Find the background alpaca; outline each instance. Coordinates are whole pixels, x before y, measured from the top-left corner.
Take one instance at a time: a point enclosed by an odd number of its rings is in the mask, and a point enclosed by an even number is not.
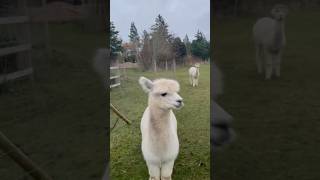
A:
[[[257,68],[259,75],[263,70],[263,65],[265,70],[265,79],[270,79],[274,71],[275,75],[280,78],[280,69],[282,50],[286,43],[284,28],[284,24],[285,18],[288,12],[288,8],[284,5],[279,4],[274,6],[274,7],[271,11],[272,18],[266,17],[259,19],[256,23],[253,28],[253,33],[256,51],[256,58]]]
[[[180,87],[177,81],[166,79],[160,79],[152,81],[144,77],[140,77],[139,82],[142,88],[148,95],[148,106],[145,111],[141,120],[142,146],[143,155],[149,170],[150,180],[160,180],[160,176],[162,180],[171,180],[171,175],[173,170],[174,162],[178,154],[179,148],[179,143],[177,133],[177,122],[172,109],[180,109],[183,105],[182,98],[178,94]]]
[[[193,66],[195,67],[190,67],[189,70],[189,79],[190,83],[193,87],[198,86],[198,81],[200,74],[199,67],[200,69],[200,65],[201,64],[197,63]]]

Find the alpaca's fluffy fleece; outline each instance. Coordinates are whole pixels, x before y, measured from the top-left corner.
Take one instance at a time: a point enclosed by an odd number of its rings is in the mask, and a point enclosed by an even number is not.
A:
[[[177,134],[177,121],[172,109],[180,109],[183,105],[182,99],[178,93],[180,88],[178,81],[167,79],[160,79],[152,81],[144,77],[140,77],[139,82],[145,92],[148,93],[148,106],[145,110],[142,117],[141,122],[142,143],[141,146],[143,155],[149,170],[150,179],[158,180],[163,179],[171,179],[174,163],[179,151],[179,142]]]
[[[197,63],[192,67],[190,67],[188,73],[189,71],[189,79],[190,83],[193,87],[198,86],[198,82],[200,74],[200,65],[201,64]]]

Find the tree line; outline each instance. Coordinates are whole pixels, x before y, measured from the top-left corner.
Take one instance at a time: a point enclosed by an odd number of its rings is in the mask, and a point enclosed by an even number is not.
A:
[[[151,27],[149,32],[144,30],[140,38],[139,34],[134,22],[131,23],[129,36],[128,34],[131,47],[131,53],[135,55],[130,59],[137,62],[144,70],[151,70],[156,71],[159,69],[164,69],[168,70],[170,67],[175,69],[176,65],[185,65],[187,57],[193,56],[203,60],[208,60],[210,53],[210,42],[207,40],[202,32],[198,30],[194,37],[191,43],[187,34],[186,34],[183,40],[182,39],[169,32],[169,27],[164,18],[159,14],[155,19],[155,23]],[[119,31],[117,31],[115,27],[113,22],[110,22],[110,40],[111,58],[116,58],[119,52],[126,52],[122,45],[122,41],[119,36]]]

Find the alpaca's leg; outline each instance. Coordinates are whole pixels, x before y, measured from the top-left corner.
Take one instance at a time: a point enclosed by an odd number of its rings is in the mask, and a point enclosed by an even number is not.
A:
[[[268,51],[266,48],[264,52],[265,58],[265,79],[267,80],[271,78],[272,72],[272,54],[269,52]]]
[[[195,78],[191,77],[192,85],[191,83],[192,87],[194,87],[194,79]]]
[[[192,77],[193,76],[189,75],[189,79],[190,85],[193,85],[192,81]]]
[[[149,180],[160,180],[160,166],[157,164],[152,163],[148,162],[147,163],[149,174],[150,175]]]
[[[280,77],[280,73],[281,59],[281,53],[277,53],[279,54],[275,55],[274,63],[275,69],[275,75],[278,77]]]
[[[172,170],[173,172],[174,161],[169,161],[167,162],[162,164],[161,169],[161,180],[171,180]]]
[[[261,46],[257,45],[256,48],[256,60],[257,70],[260,75],[262,72],[262,53],[261,48],[262,50]]]

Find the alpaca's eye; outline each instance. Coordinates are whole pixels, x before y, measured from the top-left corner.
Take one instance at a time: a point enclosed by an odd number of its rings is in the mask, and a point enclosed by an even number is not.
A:
[[[163,96],[163,97],[167,95],[167,93],[162,93],[161,96]]]

